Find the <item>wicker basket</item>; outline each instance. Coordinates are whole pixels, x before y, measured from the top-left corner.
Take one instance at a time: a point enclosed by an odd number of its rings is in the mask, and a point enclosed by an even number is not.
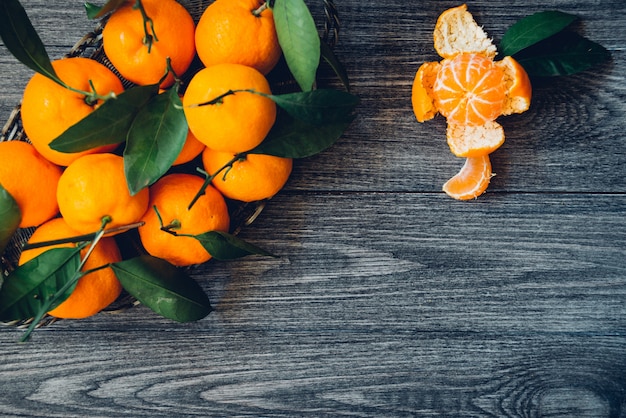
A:
[[[89,32],[72,47],[65,57],[84,57],[96,60],[111,69],[121,80],[125,88],[130,88],[133,84],[124,79],[106,57],[102,47],[102,31],[106,22],[106,18],[98,23],[93,31]],[[248,203],[228,201],[231,220],[231,233],[236,234],[243,228],[251,224],[261,212],[265,205],[265,201]],[[33,232],[35,228],[27,228],[18,230],[0,258],[3,277],[7,275],[16,268],[22,247]],[[339,21],[337,12],[333,0],[323,0],[324,20],[321,38],[330,48],[334,47],[338,39],[339,29]],[[13,140],[28,141],[22,126],[20,112],[20,104],[18,104],[11,113],[0,134],[0,142]],[[297,87],[295,81],[290,75],[285,63],[281,61],[268,77],[274,93],[281,93],[292,91]],[[197,23],[205,9],[214,0],[178,0],[191,14]],[[102,312],[115,312],[137,305],[137,301],[126,293],[122,293],[119,299]],[[24,328],[30,325],[31,320],[20,320],[3,323],[9,325]],[[38,327],[47,325],[59,320],[50,316],[46,316],[39,322]],[[187,74],[194,74],[192,68]]]

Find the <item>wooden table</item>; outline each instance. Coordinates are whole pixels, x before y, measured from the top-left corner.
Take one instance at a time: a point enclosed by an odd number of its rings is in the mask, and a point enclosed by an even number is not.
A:
[[[337,1],[342,30],[336,52],[348,69],[355,93],[361,98],[357,119],[335,146],[322,154],[296,163],[291,181],[241,236],[280,255],[277,259],[253,257],[233,262],[214,262],[193,273],[207,292],[216,311],[197,323],[179,324],[160,318],[144,307],[77,321],[62,321],[38,330],[28,344],[15,343],[22,331],[0,326],[0,416],[147,416],[559,416],[626,417],[626,52],[626,4],[622,0],[526,1],[521,7],[504,0],[470,1],[469,10],[497,42],[511,23],[538,10],[557,9],[581,16],[577,31],[611,50],[613,60],[582,74],[536,83],[530,111],[501,119],[508,140],[492,157],[495,176],[487,194],[469,203],[452,200],[440,191],[442,183],[458,171],[463,162],[450,153],[445,142],[445,121],[440,117],[423,125],[416,122],[410,106],[411,79],[421,62],[437,59],[432,46],[432,29],[440,12],[459,3],[449,1]],[[86,20],[79,1],[24,0],[24,5],[53,58],[59,58],[95,24]],[[1,48],[0,120],[5,121],[32,73]],[[308,2],[319,18],[322,3]]]

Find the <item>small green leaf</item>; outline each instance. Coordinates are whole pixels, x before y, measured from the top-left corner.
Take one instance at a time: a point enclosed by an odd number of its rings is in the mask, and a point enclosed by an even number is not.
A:
[[[18,0],[2,0],[0,3],[0,36],[8,50],[21,62],[31,69],[45,76],[62,85],[64,84],[58,77],[52,65],[42,41],[33,26],[24,9],[21,5]]]
[[[195,321],[206,317],[211,311],[209,299],[199,284],[182,270],[163,260],[155,257],[145,255],[112,264],[112,268],[126,291],[147,307],[166,318],[181,322]]]
[[[49,144],[52,149],[62,152],[79,152],[101,146],[121,143],[125,141],[128,132],[138,111],[153,97],[158,93],[158,85],[135,86],[120,94],[117,98],[106,100],[101,106],[64,132]]]
[[[564,29],[579,18],[577,16],[558,11],[542,11],[526,17],[513,24],[505,33],[500,43],[500,50],[503,56],[511,56],[524,49],[556,34]]]
[[[85,3],[85,8],[89,19],[96,19],[102,17],[108,13],[114,11],[126,3],[126,0],[109,0],[101,7],[91,3]]]
[[[350,84],[347,72],[343,65],[336,56],[330,47],[324,42],[320,42],[321,50],[321,57],[328,63],[340,80],[348,92],[350,91]]]
[[[604,47],[573,32],[565,31],[523,50],[513,57],[524,67],[530,77],[545,77],[569,75],[584,71],[596,64],[610,59],[610,53]]]
[[[74,278],[80,264],[80,248],[56,248],[48,250],[19,267],[7,276],[0,291],[0,319],[9,320],[28,319],[36,316],[46,301],[58,292],[67,283]],[[75,284],[70,287],[66,291],[48,310],[53,309],[66,299],[75,288]]]
[[[287,158],[305,158],[320,153],[334,144],[341,136],[347,128],[351,121],[332,123],[321,125],[314,125],[286,116],[277,119],[273,127],[263,142],[247,153],[272,155]]]
[[[137,114],[128,133],[126,147],[124,151],[124,164],[126,177],[130,192],[134,195],[142,189],[152,184],[157,180],[170,168],[182,149],[188,134],[188,125],[182,107],[181,101],[175,88],[153,98]]]
[[[0,184],[0,255],[2,254],[19,226],[22,217],[21,212],[17,203],[10,193]]]
[[[349,93],[337,90],[329,89],[318,89],[310,91],[269,96],[275,103],[287,112],[291,116],[304,122],[316,125],[330,124],[349,121],[353,120],[353,112],[359,102],[357,97]]]
[[[214,258],[218,260],[227,260],[244,257],[250,255],[255,255],[273,256],[272,254],[231,234],[219,231],[211,231],[194,236],[212,256]]]
[[[320,39],[311,13],[303,0],[275,0],[272,10],[279,42],[289,69],[303,91],[308,91],[312,89],[315,82],[316,74],[320,59]]]

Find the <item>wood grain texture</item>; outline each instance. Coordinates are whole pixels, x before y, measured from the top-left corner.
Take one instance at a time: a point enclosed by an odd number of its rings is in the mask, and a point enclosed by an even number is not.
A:
[[[21,329],[0,326],[0,416],[82,417],[267,416],[329,417],[344,416],[382,417],[427,416],[497,417],[626,417],[626,117],[625,3],[616,0],[535,2],[475,1],[467,5],[496,42],[512,22],[537,10],[558,9],[582,16],[578,31],[609,48],[613,60],[589,73],[535,84],[532,108],[527,113],[502,119],[508,142],[492,156],[496,176],[487,194],[473,202],[454,202],[439,191],[443,182],[458,170],[462,162],[451,155],[445,143],[445,125],[441,117],[421,125],[414,120],[409,97],[413,75],[421,62],[435,59],[430,32],[440,12],[458,4],[452,1],[384,2],[335,1],[342,17],[337,53],[349,70],[354,92],[362,98],[357,120],[331,150],[297,163],[287,188],[271,201],[255,223],[242,231],[242,237],[279,255],[278,259],[253,257],[233,262],[213,262],[192,271],[209,296],[215,311],[199,322],[184,325],[164,320],[142,307],[77,321],[60,321],[37,331],[29,344],[17,344]],[[23,0],[54,57],[61,57],[91,25],[82,17],[81,2]],[[0,116],[4,122],[30,75],[0,45]],[[308,1],[315,16],[322,16],[319,4]]]

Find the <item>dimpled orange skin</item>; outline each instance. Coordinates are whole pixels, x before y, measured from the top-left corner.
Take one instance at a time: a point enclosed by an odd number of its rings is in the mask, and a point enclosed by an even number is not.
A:
[[[292,170],[293,163],[292,159],[260,154],[249,154],[234,163],[233,166],[219,173],[213,180],[213,185],[225,196],[232,199],[249,202],[267,199],[272,197],[282,189],[288,180]],[[206,172],[213,174],[219,170],[235,156],[231,153],[219,152],[206,148],[202,155],[203,164]]]
[[[252,13],[265,3],[259,0],[217,0],[209,5],[199,20],[196,32],[196,43],[198,56],[206,67],[221,63],[232,63],[241,64],[253,67],[264,74],[269,73],[280,59],[281,50],[275,28],[272,11],[269,7],[262,11],[258,17]]]
[[[123,157],[108,153],[85,155],[66,168],[59,181],[57,192],[57,199],[61,214],[72,228],[81,233],[94,233],[101,227],[103,217],[110,217],[111,221],[107,225],[107,229],[131,224],[139,221],[148,208],[149,196],[149,191],[146,187],[131,197],[125,178]]]
[[[53,150],[49,147],[49,143],[70,127],[78,122],[95,110],[101,103],[92,106],[86,103],[84,95],[71,91],[37,72],[30,80],[24,90],[21,108],[21,116],[24,129],[27,136],[41,155],[57,165],[66,166],[79,157],[91,153],[112,151],[117,145],[98,147],[91,150],[74,153],[64,153]],[[113,72],[103,65],[92,59],[76,57],[57,60],[52,62],[53,67],[60,79],[75,89],[86,92],[92,91],[91,82],[99,94],[104,96],[112,92],[116,94],[122,93],[124,89],[120,80]]]
[[[30,143],[19,141],[0,142],[0,184],[9,192],[16,202],[21,212],[22,217],[19,227],[23,228],[37,226],[55,216],[59,212],[56,197],[58,182],[62,172],[60,167],[50,162],[41,156]]]
[[[224,96],[219,103],[203,105],[232,90],[253,90],[267,95],[271,94],[269,83],[262,74],[253,68],[238,64],[219,64],[203,69],[196,73],[188,85],[183,98],[184,111],[190,129],[199,141],[214,150],[238,153],[251,150],[263,141],[275,122],[276,116],[276,105],[271,99],[252,92],[240,91]]]
[[[180,173],[165,175],[150,187],[150,208],[141,219],[145,224],[138,229],[142,244],[147,252],[153,256],[164,259],[176,266],[186,266],[203,263],[209,260],[211,256],[196,238],[183,236],[176,236],[161,229],[161,219],[164,227],[178,221],[180,227],[172,230],[178,234],[185,234],[196,235],[211,231],[219,231],[228,232],[230,224],[230,219],[227,205],[222,195],[210,185],[205,192],[190,209],[187,208],[204,183],[204,179],[195,175]]]
[[[55,308],[47,313],[51,315],[60,318],[79,319],[94,315],[114,302],[121,293],[122,287],[111,268],[107,267],[90,273],[79,279],[73,292],[68,298]],[[115,240],[111,238],[104,237],[98,243],[83,267],[82,271],[86,271],[115,262],[121,261],[121,256]],[[72,237],[80,235],[66,224],[63,218],[54,218],[40,226],[29,239],[29,243],[34,243]],[[22,251],[19,261],[21,265],[52,248],[72,247],[76,244],[68,243]],[[85,256],[88,248],[84,248],[81,252],[81,257]]]
[[[124,78],[137,84],[144,85],[157,83],[166,73],[167,68],[166,59],[170,58],[172,67],[177,76],[182,76],[189,67],[195,55],[195,24],[189,12],[180,4],[174,0],[141,0],[147,15],[153,22],[154,32],[149,24],[146,28],[151,36],[156,36],[150,48],[144,44],[144,21],[140,10],[134,8],[135,1],[130,1],[113,13],[107,22],[103,30],[103,47],[108,58]],[[174,78],[171,72],[160,86],[165,87],[173,84]]]

